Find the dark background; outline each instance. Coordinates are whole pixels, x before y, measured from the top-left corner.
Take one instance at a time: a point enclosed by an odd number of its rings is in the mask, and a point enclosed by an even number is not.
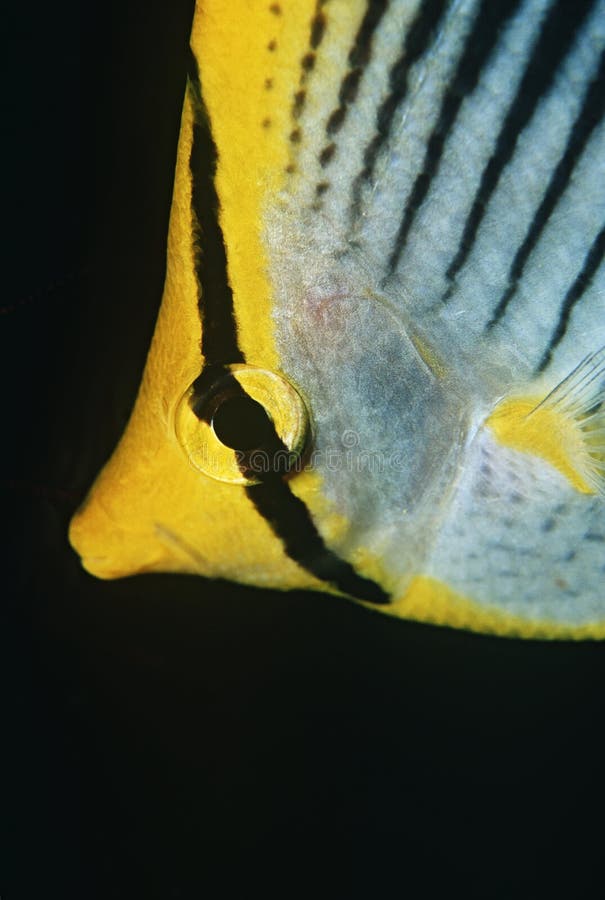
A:
[[[192,3],[188,0],[50,4],[37,1],[4,12],[3,217],[6,229],[0,318],[3,396],[2,485],[6,556],[3,643],[2,771],[0,893],[2,900],[38,898],[176,898],[228,896],[238,883],[289,896],[380,897],[590,897],[602,890],[604,746],[602,736],[605,647],[599,644],[521,643],[400,622],[323,595],[270,593],[194,578],[148,576],[106,584],[86,576],[66,541],[67,522],[125,425],[138,385],[161,295],[166,235]]]

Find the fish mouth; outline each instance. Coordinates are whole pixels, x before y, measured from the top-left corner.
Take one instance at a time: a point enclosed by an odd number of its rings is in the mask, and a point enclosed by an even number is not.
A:
[[[157,539],[143,531],[139,533],[123,527],[99,499],[95,499],[84,504],[71,521],[69,531],[69,542],[80,558],[83,568],[91,575],[103,580],[112,580],[149,571],[156,571],[166,566],[166,549]]]
[[[141,565],[136,568],[117,567],[112,557],[87,556],[81,556],[80,561],[83,568],[91,575],[99,579],[109,581],[146,573],[147,572],[162,571],[166,571],[166,563],[162,560],[155,561],[145,565]]]
[[[89,574],[103,580],[112,580],[146,573],[178,571],[205,575],[209,570],[209,563],[202,553],[180,536],[178,527],[171,527],[163,522],[154,522],[148,527],[135,528],[122,526],[119,519],[100,497],[94,496],[85,502],[70,522],[69,535],[70,544],[80,558],[81,564]]]
[[[104,580],[112,580],[122,577],[123,573],[117,570],[112,564],[111,558],[104,556],[80,556],[80,561],[83,568],[91,575]]]

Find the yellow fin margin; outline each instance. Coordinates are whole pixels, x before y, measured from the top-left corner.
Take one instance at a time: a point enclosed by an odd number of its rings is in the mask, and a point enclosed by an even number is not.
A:
[[[540,457],[564,475],[573,487],[581,493],[594,493],[593,489],[581,473],[585,463],[586,452],[583,435],[574,419],[547,406],[541,406],[539,400],[534,399],[522,400],[514,399],[505,402],[496,408],[486,423],[500,443],[513,449]]]
[[[484,606],[456,592],[438,580],[425,576],[416,576],[402,598],[394,603],[388,610],[396,616],[432,624],[481,633],[514,638],[553,640],[602,640],[605,636],[605,622],[598,621],[575,625],[549,620],[534,621],[511,615],[489,606]]]
[[[499,442],[514,449],[541,457],[565,476],[572,486],[581,493],[605,495],[605,346],[585,358],[544,399],[526,398],[511,398],[500,404],[486,421]]]

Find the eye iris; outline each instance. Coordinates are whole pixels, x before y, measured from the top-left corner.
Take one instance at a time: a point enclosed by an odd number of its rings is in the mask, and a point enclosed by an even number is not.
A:
[[[269,443],[274,432],[274,426],[265,408],[253,398],[246,396],[232,396],[224,399],[212,416],[212,427],[218,439],[226,446],[236,450],[247,451],[260,448]]]

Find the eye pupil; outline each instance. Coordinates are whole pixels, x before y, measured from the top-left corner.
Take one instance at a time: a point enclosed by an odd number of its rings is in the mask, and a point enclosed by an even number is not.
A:
[[[224,399],[212,416],[212,427],[218,439],[226,446],[236,450],[245,451],[261,448],[269,442],[274,432],[273,424],[265,408],[255,400],[247,396],[232,396]]]
[[[268,479],[278,479],[300,471],[296,466],[309,444],[310,421],[305,403],[293,385],[279,373],[249,365],[237,364],[229,365],[205,365],[199,375],[182,396],[175,413],[175,435],[190,464],[204,475],[220,482],[243,485],[257,485]]]

